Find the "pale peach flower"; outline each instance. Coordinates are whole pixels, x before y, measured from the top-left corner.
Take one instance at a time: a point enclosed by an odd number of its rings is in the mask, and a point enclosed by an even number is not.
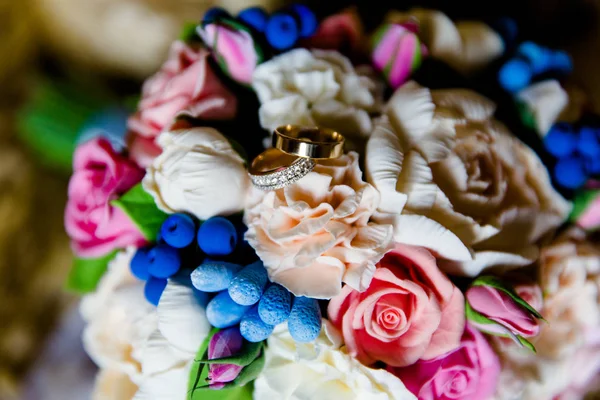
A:
[[[311,173],[296,183],[283,189],[267,192],[254,191],[245,212],[245,223],[249,227],[245,237],[263,261],[272,281],[280,283],[296,295],[318,298],[330,298],[340,292],[343,281],[358,291],[364,291],[371,281],[377,262],[382,258],[390,243],[392,231],[391,225],[372,223],[371,217],[379,205],[380,196],[373,186],[363,181],[357,153],[351,152],[337,159],[320,162]]]
[[[447,272],[474,277],[486,269],[497,266],[513,268],[530,264],[538,258],[538,242],[562,223],[569,213],[570,205],[552,188],[547,171],[535,153],[512,135],[506,128],[492,117],[496,107],[491,101],[471,91],[459,89],[431,91],[413,82],[408,82],[393,95],[368,142],[366,159],[367,179],[381,192],[381,202],[376,220],[395,224],[394,238],[397,242],[427,247],[444,259],[440,266]]]

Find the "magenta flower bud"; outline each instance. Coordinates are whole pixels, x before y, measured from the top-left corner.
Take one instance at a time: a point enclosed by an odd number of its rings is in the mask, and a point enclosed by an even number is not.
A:
[[[235,355],[241,351],[243,344],[243,339],[237,326],[219,331],[211,338],[208,349],[208,359],[215,359]],[[219,389],[223,387],[223,384],[233,381],[239,374],[244,367],[232,364],[209,364],[208,378],[211,389]]]

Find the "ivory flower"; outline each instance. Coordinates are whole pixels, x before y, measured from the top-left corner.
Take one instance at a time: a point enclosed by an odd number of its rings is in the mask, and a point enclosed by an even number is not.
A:
[[[357,153],[351,152],[337,159],[320,162],[311,173],[296,183],[280,190],[262,193],[256,188],[243,216],[248,227],[246,239],[256,251],[267,269],[271,280],[284,286],[295,295],[327,299],[339,293],[343,282],[362,292],[367,288],[372,278],[376,263],[382,258],[390,243],[392,230],[391,225],[371,224],[370,219],[379,204],[379,194],[371,185],[363,181]]]
[[[483,270],[500,265],[508,268],[528,265],[538,257],[538,240],[561,224],[569,214],[570,206],[551,186],[548,173],[534,152],[512,136],[504,126],[491,117],[496,107],[490,101],[468,90],[428,90],[411,81],[395,92],[368,142],[366,161],[368,179],[381,193],[378,220],[394,223],[396,242],[427,247],[446,260],[440,266],[448,272],[475,277]]]
[[[266,350],[266,364],[264,370],[254,383],[254,400],[309,400],[348,399],[365,400],[386,399],[409,400],[417,398],[405,388],[402,381],[383,369],[372,369],[363,365],[346,353],[339,334],[327,320],[323,320],[324,328],[316,341],[308,344],[297,344],[292,338],[285,324],[278,325],[268,340],[268,346]]]
[[[135,279],[130,273],[129,264],[136,249],[130,248],[125,252],[120,252],[110,264],[107,272],[100,281],[96,292],[83,297],[80,310],[83,317],[88,323],[83,333],[83,341],[86,351],[99,367],[128,375],[130,380],[135,383],[139,383],[142,379],[142,372],[141,359],[146,342],[157,325],[157,316],[154,307],[144,299],[144,283]]]
[[[97,374],[91,400],[131,400],[135,394],[138,388],[130,379],[128,375],[117,370],[107,369],[101,369]]]
[[[144,189],[153,196],[158,207],[167,213],[184,212],[191,213],[202,221],[216,215],[229,215],[242,210],[249,183],[249,179],[244,165],[244,161],[222,134],[211,128],[191,128],[162,133],[158,141],[164,152],[154,160],[142,182]]]
[[[376,94],[378,88],[376,82],[368,76],[358,74],[348,59],[336,51],[315,50],[311,51],[300,48],[288,52],[274,58],[258,66],[255,71],[252,85],[258,96],[261,105],[259,112],[261,126],[270,131],[281,125],[290,124],[327,127],[338,131],[348,136],[366,137],[372,131],[371,113],[377,111],[381,105]]]

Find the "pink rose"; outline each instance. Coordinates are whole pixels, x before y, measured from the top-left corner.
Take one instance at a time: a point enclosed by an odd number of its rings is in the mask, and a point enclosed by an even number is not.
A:
[[[128,128],[137,135],[154,138],[172,123],[177,116],[186,115],[195,118],[214,120],[231,119],[235,117],[237,109],[237,99],[220,81],[209,65],[207,59],[211,53],[207,50],[199,47],[193,47],[181,41],[175,41],[171,47],[169,56],[159,72],[145,82],[137,112],[128,120]]]
[[[349,353],[367,365],[380,361],[398,367],[410,365],[421,359],[431,359],[456,348],[459,344],[465,326],[464,301],[463,295],[439,269],[433,256],[426,249],[405,245],[396,245],[395,249],[387,253],[378,265],[371,283],[365,292],[361,293],[346,285],[340,294],[332,299],[328,308],[329,318],[343,334]]]
[[[145,172],[127,158],[116,153],[107,139],[97,138],[83,144],[76,149],[74,157],[74,172],[69,183],[67,204],[65,214],[65,224],[66,230],[71,239],[74,252],[79,256],[89,258],[98,257],[106,254],[113,250],[131,245],[141,246],[146,242],[139,230],[123,211],[111,205],[110,201],[117,198],[141,180]]]
[[[467,324],[459,347],[448,353],[427,361],[422,360],[412,365],[402,368],[392,368],[388,370],[400,378],[407,388],[421,400],[485,400],[491,398],[495,391],[500,371],[500,363],[496,355],[481,333]]]
[[[262,61],[262,51],[256,48],[254,40],[248,28],[240,24],[233,21],[221,21],[223,22],[213,23],[198,28],[198,33],[203,40],[212,50],[214,56],[222,70],[235,81],[246,85],[250,85],[252,81],[252,75],[258,63]]]

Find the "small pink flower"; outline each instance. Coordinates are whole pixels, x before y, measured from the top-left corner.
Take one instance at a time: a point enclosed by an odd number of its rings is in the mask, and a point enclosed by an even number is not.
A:
[[[116,153],[105,138],[96,138],[78,147],[74,156],[74,172],[69,183],[68,200],[65,215],[65,224],[66,230],[71,239],[74,252],[79,256],[89,258],[98,257],[106,254],[113,250],[131,245],[139,246],[145,244],[145,239],[134,224],[125,213],[109,203],[128,190],[142,179],[144,171],[127,158]]]
[[[365,292],[361,293],[347,286],[342,289],[342,293],[331,300],[328,309],[329,318],[336,327],[341,330],[349,353],[368,366],[378,360],[397,367],[410,365],[421,359],[431,359],[454,349],[459,345],[465,324],[464,303],[463,295],[439,269],[433,256],[426,249],[404,245],[396,245],[395,249],[386,254],[378,265],[371,283]]]
[[[459,347],[448,353],[427,361],[422,360],[412,365],[402,368],[389,368],[390,371],[400,378],[407,388],[420,400],[486,400],[491,398],[495,391],[500,371],[500,363],[496,355],[481,333],[467,324]]]
[[[163,65],[160,71],[146,81],[143,87],[141,99],[138,106],[138,111],[128,120],[128,128],[135,134],[153,139],[160,133],[171,125],[177,116],[186,115],[195,118],[213,120],[223,120],[235,118],[237,108],[237,99],[220,81],[210,66],[207,59],[210,55],[209,51],[200,47],[193,47],[181,41],[177,41],[172,44],[168,59]]]
[[[231,327],[218,332],[210,339],[208,350],[208,358],[211,360],[235,355],[241,351],[243,344],[243,339],[238,327]],[[223,384],[233,381],[239,374],[244,367],[232,364],[209,364],[208,378],[212,389],[219,389],[223,387]]]

